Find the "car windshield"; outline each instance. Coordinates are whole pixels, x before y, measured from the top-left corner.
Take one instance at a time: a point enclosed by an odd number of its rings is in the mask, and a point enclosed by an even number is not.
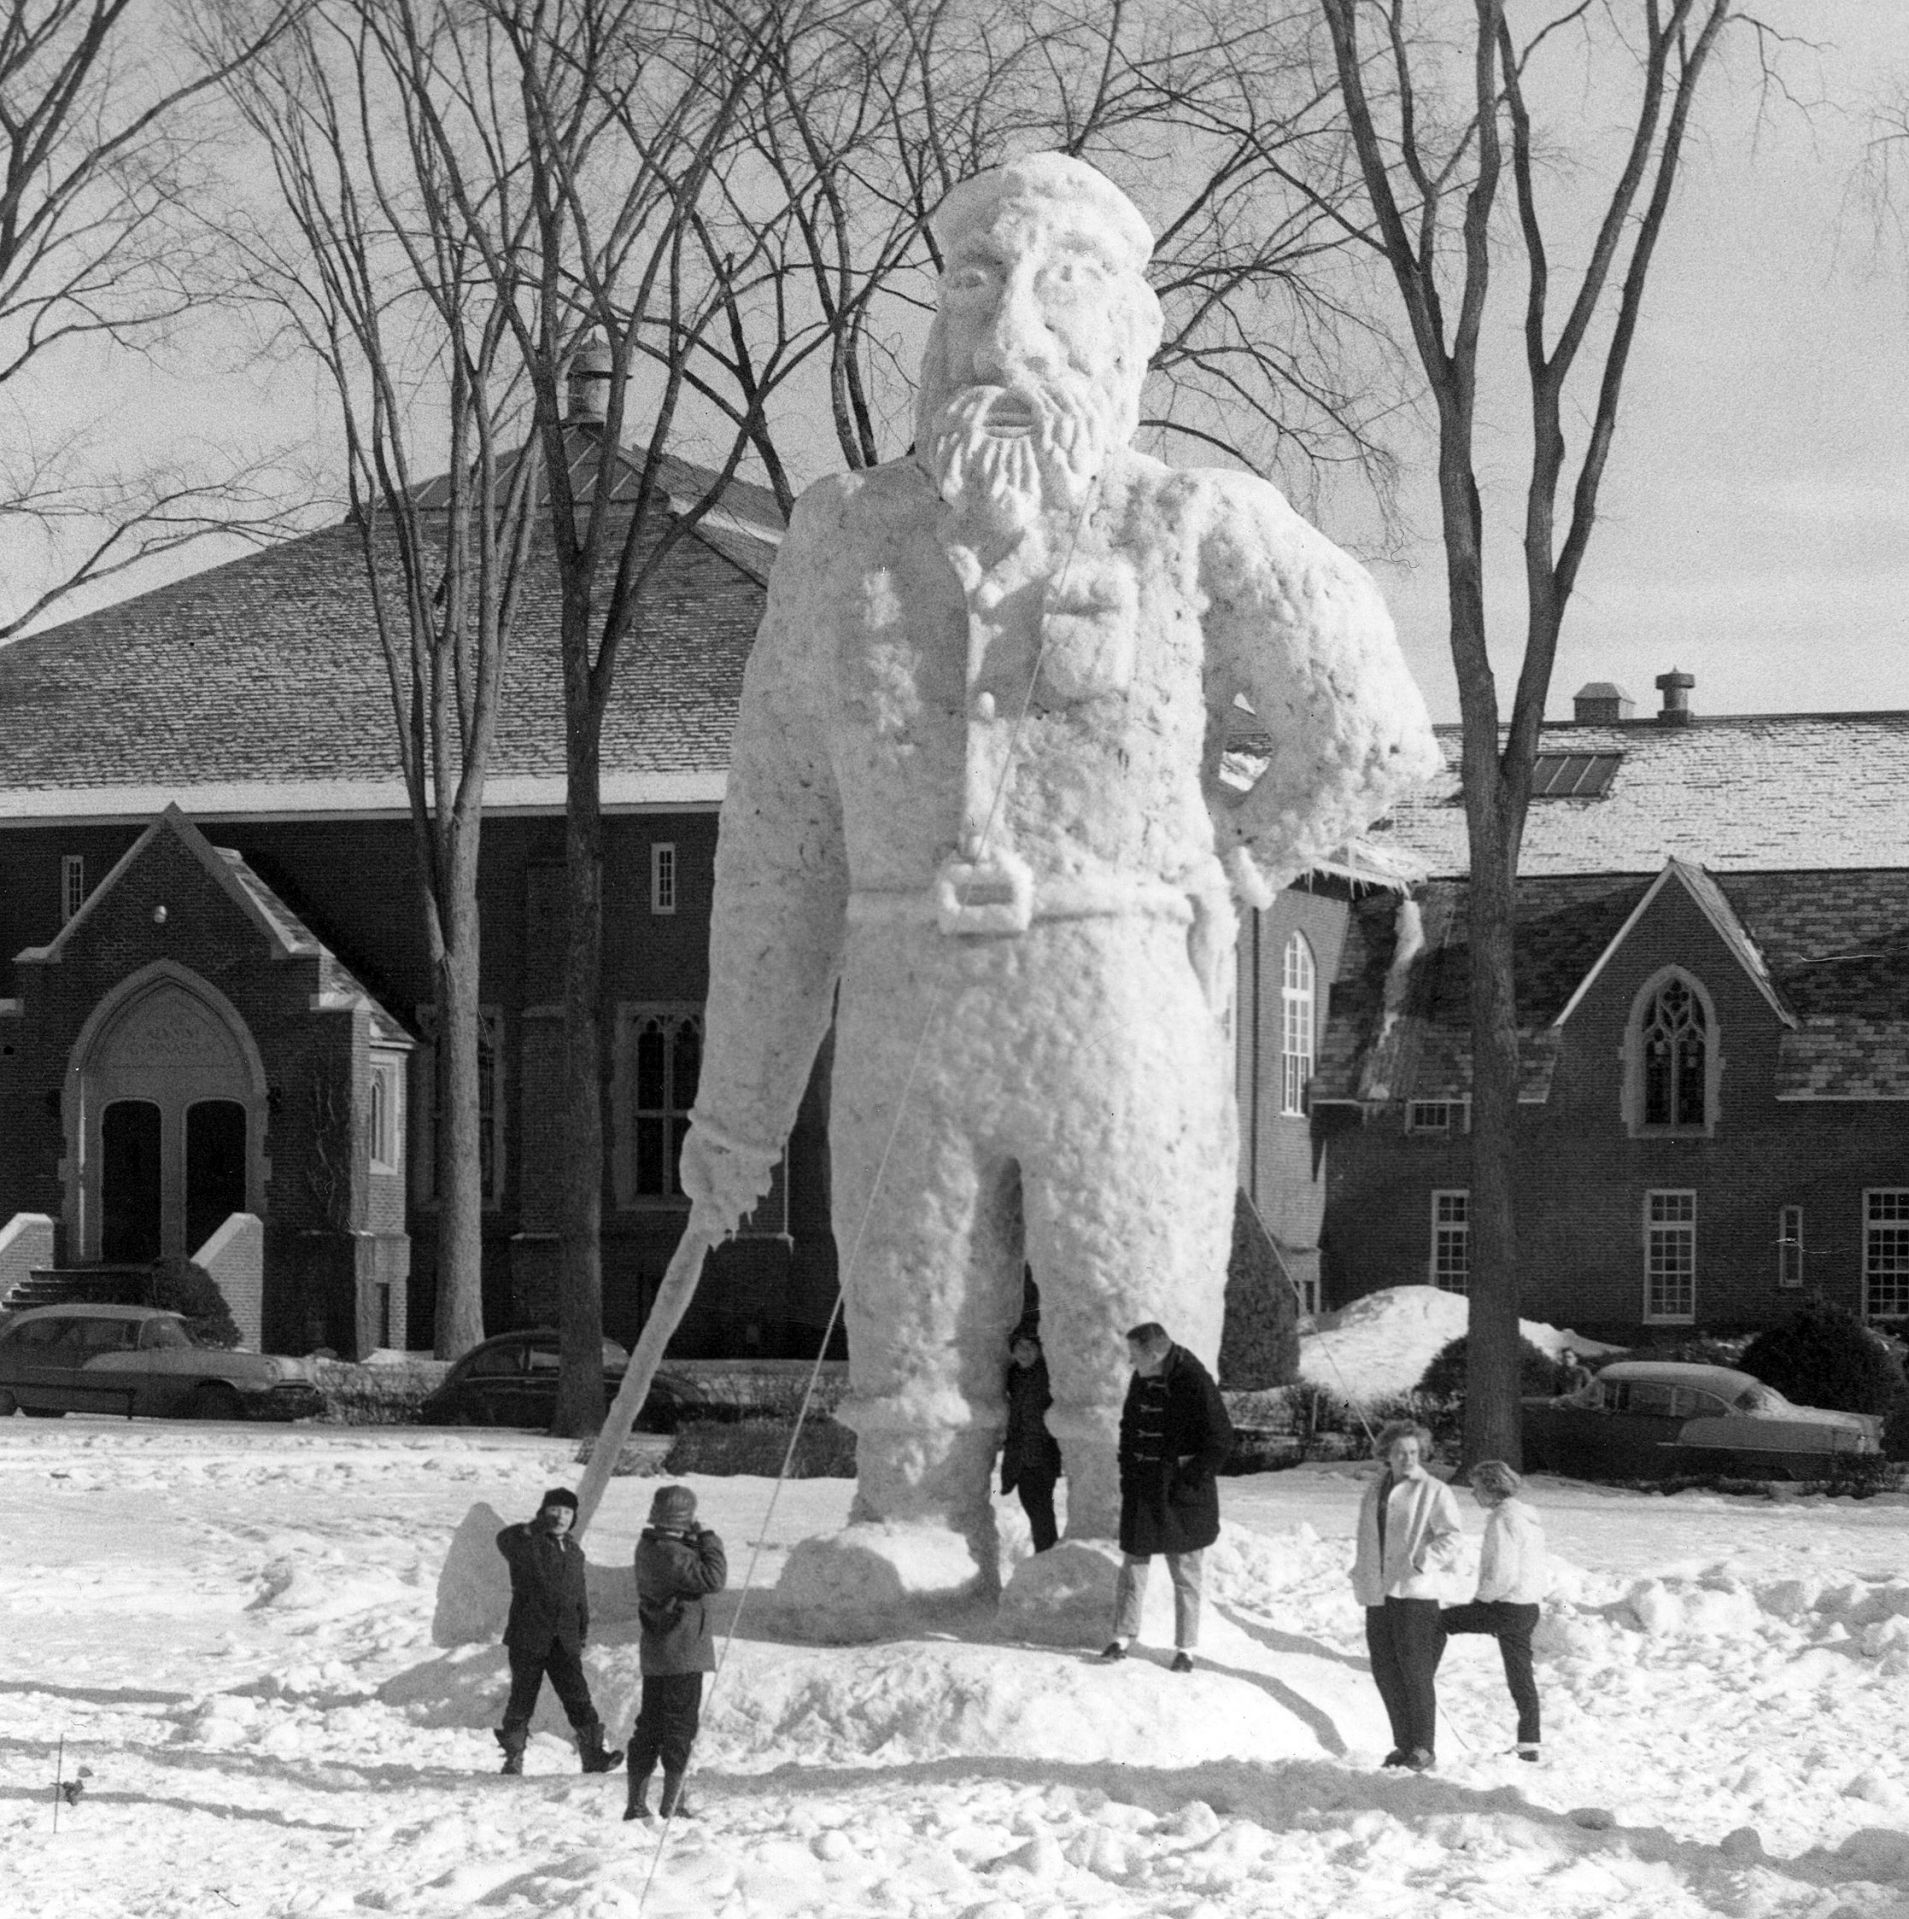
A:
[[[142,1333],[140,1343],[145,1350],[189,1348],[192,1343],[182,1326],[177,1321],[161,1319],[147,1322]]]
[[[1774,1388],[1759,1382],[1745,1389],[1733,1403],[1736,1410],[1749,1413],[1764,1413],[1786,1410],[1790,1404],[1783,1395]]]

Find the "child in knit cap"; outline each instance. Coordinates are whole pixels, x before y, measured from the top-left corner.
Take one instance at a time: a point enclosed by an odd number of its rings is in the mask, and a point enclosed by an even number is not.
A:
[[[642,1700],[629,1745],[627,1820],[651,1817],[646,1797],[651,1773],[659,1758],[664,1771],[659,1810],[664,1818],[690,1816],[682,1785],[699,1725],[703,1675],[716,1669],[706,1598],[726,1585],[726,1558],[720,1537],[697,1522],[695,1494],[688,1486],[669,1485],[655,1493],[649,1521],[633,1556],[641,1625]]]

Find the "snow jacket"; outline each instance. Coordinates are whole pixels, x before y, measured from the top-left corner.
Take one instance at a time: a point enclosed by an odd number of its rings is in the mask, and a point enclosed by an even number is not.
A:
[[[1462,1526],[1457,1504],[1448,1485],[1429,1475],[1394,1481],[1384,1472],[1367,1487],[1360,1509],[1352,1582],[1359,1605],[1378,1607],[1387,1597],[1434,1600],[1453,1598],[1450,1581],[1461,1554]],[[1382,1564],[1377,1511],[1382,1489],[1389,1487]]]
[[[714,1671],[716,1661],[705,1596],[724,1589],[727,1572],[724,1546],[715,1532],[693,1526],[683,1530],[649,1527],[642,1532],[633,1557],[641,1626],[640,1672],[655,1677]]]
[[[1223,1401],[1210,1375],[1192,1353],[1176,1345],[1170,1348],[1160,1374],[1152,1378],[1136,1373],[1131,1379],[1120,1422],[1119,1467],[1121,1490],[1120,1547],[1128,1555],[1179,1554],[1202,1550],[1219,1536],[1219,1507],[1216,1474],[1231,1452],[1233,1432]]]
[[[1045,1425],[1044,1414],[1053,1401],[1045,1357],[1026,1367],[1010,1365],[1006,1379],[1007,1417],[1001,1464],[1001,1492],[1010,1493],[1021,1483],[1052,1485],[1060,1476],[1062,1463],[1059,1446]]]
[[[1480,1602],[1498,1601],[1515,1604],[1537,1604],[1544,1598],[1548,1583],[1542,1524],[1535,1510],[1514,1498],[1503,1500],[1489,1512],[1483,1536],[1476,1599]]]
[[[512,1595],[503,1641],[505,1647],[528,1654],[543,1654],[556,1643],[577,1652],[587,1638],[589,1621],[584,1552],[572,1536],[552,1534],[530,1521],[507,1526],[497,1535],[496,1546],[509,1565]]]

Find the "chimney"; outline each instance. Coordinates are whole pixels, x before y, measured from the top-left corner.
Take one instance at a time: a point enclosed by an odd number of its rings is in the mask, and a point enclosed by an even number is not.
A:
[[[1574,696],[1574,720],[1579,725],[1610,724],[1630,719],[1634,712],[1634,703],[1624,689],[1611,682],[1594,682],[1585,684]]]
[[[579,344],[568,365],[565,425],[603,426],[606,419],[612,364],[609,348],[600,330],[593,328]]]
[[[1654,682],[1662,694],[1662,705],[1656,723],[1666,726],[1686,726],[1691,724],[1693,716],[1688,703],[1689,690],[1695,685],[1694,677],[1673,667],[1668,673],[1657,676]]]

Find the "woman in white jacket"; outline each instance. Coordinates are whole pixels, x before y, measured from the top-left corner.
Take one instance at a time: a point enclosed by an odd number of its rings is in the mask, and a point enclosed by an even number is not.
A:
[[[1543,1533],[1538,1514],[1518,1497],[1523,1479],[1505,1462],[1488,1459],[1473,1468],[1470,1478],[1476,1500],[1488,1510],[1475,1599],[1471,1604],[1444,1608],[1439,1615],[1442,1635],[1483,1634],[1497,1638],[1507,1684],[1518,1712],[1517,1755],[1534,1763],[1540,1756],[1540,1704],[1533,1671],[1532,1638],[1548,1581]]]
[[[1436,1726],[1435,1675],[1443,1647],[1439,1602],[1460,1553],[1461,1520],[1450,1488],[1427,1473],[1424,1463],[1432,1442],[1428,1430],[1411,1422],[1394,1422],[1381,1429],[1376,1447],[1386,1466],[1362,1499],[1352,1580],[1356,1599],[1365,1608],[1367,1641],[1374,1677],[1390,1721],[1394,1746],[1383,1763],[1425,1772],[1435,1764]]]

